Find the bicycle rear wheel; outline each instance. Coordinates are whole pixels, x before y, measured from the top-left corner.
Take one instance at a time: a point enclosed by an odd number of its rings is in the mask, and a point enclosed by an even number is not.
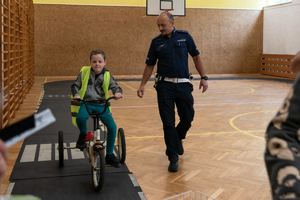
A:
[[[63,139],[63,131],[59,131],[58,136],[58,140],[59,140],[58,144],[59,158],[59,167],[63,167],[64,165],[64,154]]]
[[[118,149],[119,159],[121,163],[124,163],[126,158],[126,148],[125,137],[124,130],[121,128],[119,128],[118,131],[118,137],[117,135],[118,143]]]
[[[92,167],[92,177],[93,187],[96,191],[100,191],[101,190],[104,183],[105,175],[105,161],[103,149],[99,149],[96,151],[94,151],[95,155],[94,156],[94,167]]]

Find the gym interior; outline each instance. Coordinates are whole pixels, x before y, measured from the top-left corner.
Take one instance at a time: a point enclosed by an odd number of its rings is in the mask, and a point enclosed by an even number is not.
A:
[[[46,108],[52,109],[56,119],[55,123],[10,147],[6,173],[1,178],[1,195],[31,194],[42,199],[84,199],[92,198],[115,199],[196,199],[200,196],[208,199],[229,200],[254,199],[272,199],[270,185],[264,163],[265,141],[265,132],[267,126],[282,104],[297,75],[292,73],[291,64],[293,57],[300,49],[300,41],[298,34],[300,30],[300,0],[285,1],[255,0],[236,1],[232,0],[199,1],[191,0],[184,1],[184,16],[175,16],[175,29],[188,31],[197,45],[208,78],[208,90],[204,93],[199,90],[200,76],[195,68],[192,58],[189,56],[189,70],[193,74],[195,118],[183,144],[185,152],[179,159],[179,170],[175,174],[167,171],[168,161],[166,157],[162,123],[160,119],[152,75],[146,86],[144,98],[137,97],[137,90],[140,84],[151,40],[159,34],[156,22],[157,15],[149,15],[146,9],[151,0],[130,0],[126,1],[110,0],[2,0],[1,96],[1,129],[11,125]],[[106,53],[107,67],[123,90],[123,99],[111,102],[113,116],[118,127],[124,128],[126,143],[126,160],[119,171],[108,166],[104,186],[100,192],[95,192],[92,187],[90,164],[85,153],[76,158],[69,149],[64,167],[60,169],[57,155],[58,131],[65,131],[65,140],[70,144],[76,142],[79,131],[72,126],[70,108],[71,85],[75,80],[82,66],[90,65],[89,59],[90,51],[100,49]],[[31,153],[32,160],[26,160],[26,152]],[[49,159],[43,160],[43,153]]]

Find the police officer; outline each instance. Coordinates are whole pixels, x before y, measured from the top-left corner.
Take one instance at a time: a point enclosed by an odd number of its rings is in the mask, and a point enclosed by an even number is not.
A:
[[[157,24],[161,34],[154,38],[151,43],[146,62],[146,66],[144,71],[142,80],[139,88],[137,91],[137,95],[141,98],[143,97],[145,89],[144,87],[151,76],[157,60],[156,88],[160,116],[163,123],[164,137],[167,149],[166,152],[170,162],[168,169],[170,172],[174,172],[178,171],[178,155],[182,155],[184,151],[182,144],[182,140],[185,139],[186,134],[190,127],[194,117],[193,98],[192,94],[193,88],[189,78],[188,59],[188,53],[192,56],[197,70],[201,77],[199,89],[203,88],[204,93],[208,87],[207,78],[199,53],[193,39],[187,31],[176,30],[174,26],[174,19],[171,13],[167,12],[162,12],[157,19]],[[175,109],[174,104],[176,104],[180,121],[175,128]]]

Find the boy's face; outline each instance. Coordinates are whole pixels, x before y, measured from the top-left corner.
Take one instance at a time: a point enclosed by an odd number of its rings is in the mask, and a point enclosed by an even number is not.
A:
[[[106,62],[101,54],[96,54],[98,55],[93,55],[90,62],[91,62],[92,69],[93,69],[96,74],[100,74],[103,68],[106,64]]]

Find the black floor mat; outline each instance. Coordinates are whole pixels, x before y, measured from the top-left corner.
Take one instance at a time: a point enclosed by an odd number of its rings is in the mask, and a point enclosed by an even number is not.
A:
[[[79,199],[88,199],[96,197],[102,199],[146,199],[143,194],[133,175],[126,166],[126,161],[122,164],[120,168],[106,167],[104,188],[99,192],[94,192],[92,184],[91,166],[88,160],[85,150],[83,152],[77,151],[83,157],[75,158],[73,154],[74,150],[66,149],[64,151],[67,155],[64,161],[64,167],[60,168],[59,166],[57,144],[58,146],[58,132],[63,130],[63,140],[66,146],[70,146],[70,143],[75,143],[79,134],[78,128],[73,126],[71,121],[70,104],[70,87],[73,81],[58,81],[44,84],[44,95],[38,108],[37,112],[50,108],[57,121],[24,140],[23,144],[9,180],[14,184],[11,194],[32,194],[44,200],[61,199],[65,200],[70,199],[74,200]],[[87,121],[88,130],[91,130],[93,126],[91,118]],[[46,155],[47,160],[41,160],[39,155]],[[101,132],[101,138],[104,137],[105,132]],[[31,156],[31,160],[24,159]],[[116,154],[118,154],[116,147],[115,149]]]
[[[131,180],[132,173],[115,173],[113,174],[107,174],[105,177],[105,182],[103,187],[101,191],[99,192],[94,191],[92,187],[92,179],[91,175],[84,175],[64,177],[47,178],[37,179],[30,179],[17,181],[15,185],[13,190],[13,194],[30,194],[38,197],[44,200],[65,200],[69,199],[74,200],[93,199],[114,200],[139,200],[144,199],[142,192],[139,186],[135,186]]]

